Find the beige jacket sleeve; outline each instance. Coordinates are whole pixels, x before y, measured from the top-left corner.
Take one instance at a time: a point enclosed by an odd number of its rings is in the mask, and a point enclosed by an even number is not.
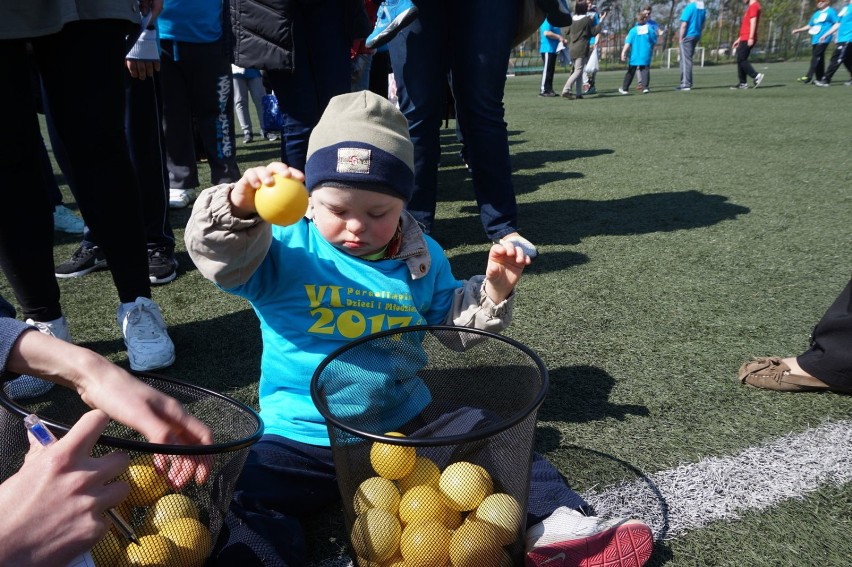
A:
[[[249,219],[241,219],[233,216],[229,196],[234,184],[223,184],[205,190],[200,194],[195,203],[185,231],[185,242],[188,253],[202,275],[225,289],[231,289],[248,281],[265,257],[270,247],[272,238],[271,225],[256,216]]]

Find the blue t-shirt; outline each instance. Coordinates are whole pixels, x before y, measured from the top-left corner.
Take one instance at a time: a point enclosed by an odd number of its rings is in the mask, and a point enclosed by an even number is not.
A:
[[[598,13],[596,12],[591,12],[591,13],[593,17],[593,25],[596,26],[600,24],[600,17]],[[591,46],[595,45],[597,36],[592,36],[589,41],[590,46]]]
[[[636,24],[629,32],[624,42],[630,45],[629,65],[634,66],[647,66],[651,64],[652,50],[657,38],[652,27],[647,24]]]
[[[812,46],[821,43],[820,39],[835,23],[839,21],[837,12],[831,7],[824,8],[826,9],[816,11],[811,17],[808,23],[809,28],[808,32],[811,36]],[[827,38],[823,43],[828,43],[831,39]]]
[[[367,261],[338,250],[322,237],[313,223],[305,219],[291,226],[272,228],[272,244],[263,262],[246,283],[228,291],[249,300],[259,319],[263,345],[259,391],[259,404],[266,432],[313,445],[329,445],[327,426],[310,397],[310,381],[315,370],[328,354],[356,339],[384,330],[423,324],[442,324],[451,310],[454,292],[464,284],[453,277],[448,259],[440,246],[427,235],[426,240],[432,260],[431,269],[424,277],[414,280],[404,260]],[[392,359],[380,353],[373,358],[375,365],[362,364],[352,368],[350,383],[338,383],[331,395],[345,406],[342,411],[357,415],[381,405],[388,431],[414,417],[430,399],[415,372],[426,363],[416,355]],[[342,362],[333,370],[339,373]]]
[[[838,15],[841,23],[837,32],[837,42],[839,43],[852,42],[852,7],[848,4],[846,4]]]
[[[218,40],[222,35],[222,0],[169,0],[164,3],[162,12],[158,18],[159,36],[163,39],[192,43],[208,43]]]
[[[540,33],[540,53],[556,53],[560,41],[546,36],[546,32],[551,32],[562,36],[561,28],[550,24],[546,18],[539,29]]]
[[[706,11],[703,0],[696,0],[690,3],[683,9],[680,20],[682,22],[687,22],[687,26],[684,37],[700,37],[702,33],[703,27],[706,17]]]

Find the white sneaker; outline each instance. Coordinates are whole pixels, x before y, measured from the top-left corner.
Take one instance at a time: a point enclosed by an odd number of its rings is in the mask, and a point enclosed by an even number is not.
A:
[[[628,91],[622,88],[619,88],[618,90],[619,94],[624,95],[628,95],[629,93]]]
[[[77,216],[69,209],[62,204],[58,204],[55,208],[53,213],[54,231],[63,232],[71,234],[82,234],[84,229],[84,222],[81,218]]]
[[[596,517],[583,515],[576,510],[560,507],[542,522],[533,526],[527,531],[526,544],[526,565],[537,567],[552,565],[572,565],[620,567],[636,567],[646,564],[653,550],[653,534],[648,526],[637,520],[612,519],[605,521]]]
[[[169,203],[170,208],[174,208],[177,209],[186,207],[196,199],[196,195],[194,189],[178,189],[170,188]]]
[[[34,397],[42,395],[49,391],[55,383],[28,375],[22,375],[16,379],[3,383],[3,390],[10,399],[15,400]],[[60,318],[46,322],[39,322],[27,318],[26,323],[36,328],[41,333],[55,337],[70,343],[72,340],[67,326],[67,322],[63,315]]]
[[[138,371],[147,371],[161,368],[171,365],[175,360],[175,350],[174,345],[167,332],[166,327],[159,308],[155,302],[148,298],[138,297],[133,303],[121,303],[117,311],[117,321],[121,329],[127,349],[131,369]]]

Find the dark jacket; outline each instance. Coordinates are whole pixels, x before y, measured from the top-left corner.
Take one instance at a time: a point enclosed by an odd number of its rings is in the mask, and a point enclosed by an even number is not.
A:
[[[600,32],[602,25],[593,25],[593,14],[581,16],[575,15],[569,30],[569,53],[572,59],[577,59],[582,58],[586,63],[591,52],[589,40]]]
[[[344,15],[346,25],[347,41],[365,37],[372,31],[363,6],[363,0],[230,0],[230,12],[232,33],[233,63],[244,68],[293,71],[295,63],[294,54],[293,17],[294,11],[309,8],[313,5],[329,2],[338,4]],[[303,33],[321,33],[322,30],[299,30]]]

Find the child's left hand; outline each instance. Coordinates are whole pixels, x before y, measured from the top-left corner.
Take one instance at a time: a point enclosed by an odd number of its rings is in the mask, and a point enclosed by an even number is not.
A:
[[[509,240],[503,243],[495,244],[490,249],[486,271],[485,290],[488,296],[495,304],[499,304],[509,296],[517,284],[526,266],[531,264],[531,258],[525,254],[522,248],[514,245]]]

